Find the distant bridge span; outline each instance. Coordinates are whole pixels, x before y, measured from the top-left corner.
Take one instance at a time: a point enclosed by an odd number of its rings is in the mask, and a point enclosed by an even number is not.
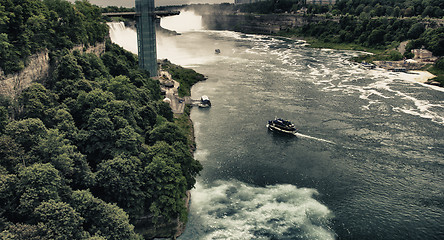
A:
[[[111,12],[109,13],[102,13],[103,16],[115,17],[134,18],[137,16],[140,16],[140,13],[136,12]],[[154,16],[159,17],[164,17],[178,15],[180,14],[180,11],[154,11],[153,14]]]

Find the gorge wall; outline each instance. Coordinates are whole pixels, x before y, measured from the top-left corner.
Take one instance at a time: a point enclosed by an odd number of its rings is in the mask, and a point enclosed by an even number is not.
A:
[[[237,31],[247,33],[272,34],[311,23],[315,23],[327,20],[327,18],[323,16],[306,16],[294,14],[258,14],[236,13],[202,13],[202,24],[205,29],[214,30],[226,30]],[[339,19],[330,19],[330,21],[339,21]]]
[[[40,82],[47,78],[49,74],[50,70],[50,61],[49,52],[45,50],[39,53],[32,55],[28,58],[27,63],[25,68],[19,72],[11,74],[5,74],[0,68],[0,95],[6,95],[14,98],[19,95],[22,91],[28,87],[34,82]],[[77,50],[86,53],[93,53],[99,56],[105,51],[105,42],[101,43],[98,43],[94,46],[86,47],[82,45],[77,46],[72,49],[72,51]]]
[[[48,76],[50,67],[49,60],[49,56],[48,51],[43,51],[29,57],[27,65],[24,69],[19,72],[12,74],[5,75],[3,71],[0,68],[0,95],[6,95],[14,98],[24,89],[31,85],[32,82],[40,80]]]

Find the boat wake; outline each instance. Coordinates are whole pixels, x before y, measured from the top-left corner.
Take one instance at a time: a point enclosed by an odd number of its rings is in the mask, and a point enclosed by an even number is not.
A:
[[[335,144],[334,142],[327,140],[323,139],[310,136],[299,133],[294,133],[295,136],[302,138],[306,138],[315,140],[328,143],[331,144]]]

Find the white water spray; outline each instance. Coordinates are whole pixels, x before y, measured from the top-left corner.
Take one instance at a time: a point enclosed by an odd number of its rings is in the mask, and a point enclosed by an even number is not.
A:
[[[127,50],[135,54],[139,53],[138,52],[137,45],[137,34],[136,30],[125,26],[126,25],[122,22],[112,22],[107,24],[110,28],[110,37],[113,43],[115,43]]]
[[[177,16],[165,17],[161,19],[161,24],[160,22],[161,27],[162,27],[169,30],[173,30],[181,33],[186,32],[200,30],[202,30],[202,17],[190,11],[181,11],[179,15]]]
[[[192,198],[191,211],[194,215],[189,221],[187,232],[178,239],[270,239],[270,236],[287,236],[286,239],[321,239],[326,240],[335,239],[335,234],[330,230],[328,225],[333,216],[332,212],[313,197],[318,194],[315,189],[301,188],[289,184],[285,184],[263,187],[254,187],[238,181],[218,181],[208,186],[197,182],[196,189],[192,191]]]

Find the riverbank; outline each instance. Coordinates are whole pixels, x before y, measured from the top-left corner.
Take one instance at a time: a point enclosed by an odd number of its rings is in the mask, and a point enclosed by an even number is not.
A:
[[[194,131],[194,125],[190,116],[192,106],[187,104],[183,101],[178,101],[181,99],[187,97],[191,97],[191,89],[194,84],[198,82],[206,79],[203,75],[198,73],[191,69],[187,69],[172,63],[165,59],[161,61],[161,76],[168,79],[161,81],[162,87],[167,89],[165,97],[170,97],[171,98],[170,106],[174,114],[174,122],[184,134],[187,138],[187,144],[193,157],[196,149],[196,145]],[[181,221],[178,219],[175,228],[174,239],[182,235],[186,228],[187,221]],[[191,199],[191,192],[188,190],[184,199],[186,209],[188,213]],[[171,87],[165,86],[168,81],[172,81],[176,83]],[[171,91],[171,95],[167,93]]]
[[[436,71],[430,72],[429,69],[433,69],[431,62],[413,61],[407,61],[403,60],[399,61],[395,61],[375,60],[380,56],[386,55],[390,51],[397,51],[392,49],[381,50],[381,49],[368,48],[357,44],[349,43],[336,43],[326,42],[313,38],[306,38],[289,34],[279,34],[279,36],[283,36],[295,40],[302,40],[307,42],[308,46],[314,48],[323,48],[341,50],[346,50],[361,51],[364,53],[359,57],[352,60],[360,63],[364,55],[372,55],[371,63],[375,64],[376,67],[384,69],[387,71],[393,71],[393,69],[403,69],[407,72],[401,76],[405,80],[443,87],[441,82],[434,80],[443,76],[442,72]]]

